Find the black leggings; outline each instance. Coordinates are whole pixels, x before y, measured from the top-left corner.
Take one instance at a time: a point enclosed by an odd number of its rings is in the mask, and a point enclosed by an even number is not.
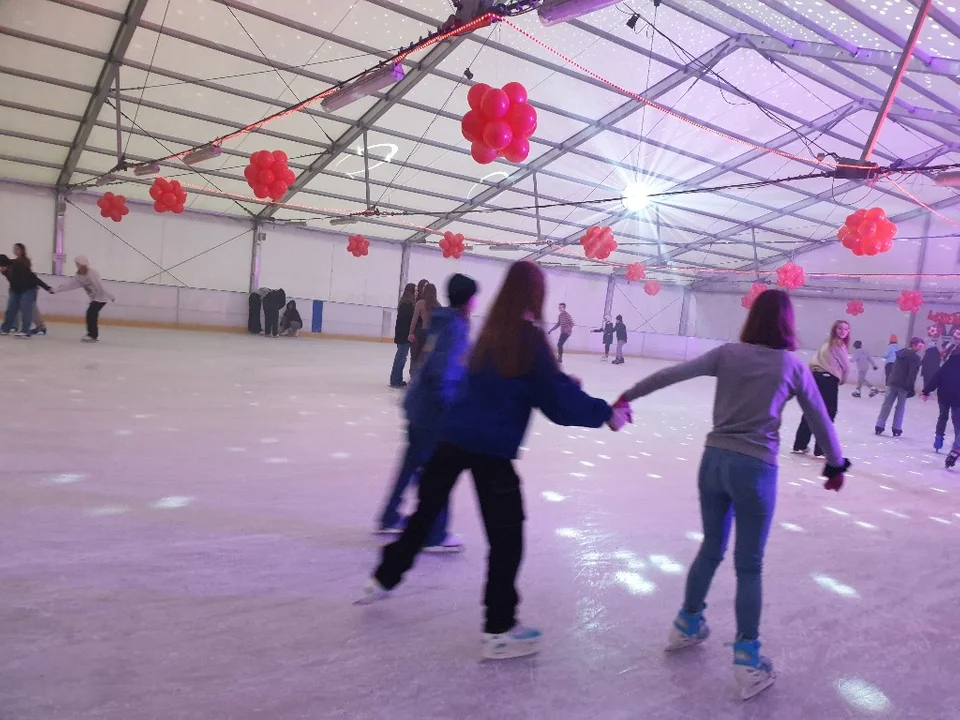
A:
[[[835,419],[838,409],[839,379],[832,374],[821,371],[815,371],[813,375],[825,405],[831,421]],[[808,448],[812,433],[807,419],[804,415],[797,430],[793,450],[798,451]],[[818,440],[815,444],[814,453],[817,457],[824,455]]]
[[[560,334],[557,346],[558,358],[562,362],[564,345],[570,336],[569,334]]]
[[[98,339],[98,320],[100,312],[106,304],[105,302],[91,301],[88,306],[85,319],[86,320],[87,334],[90,338],[94,340]]]
[[[400,583],[405,572],[411,568],[435,520],[447,503],[450,494],[461,472],[468,469],[472,474],[489,545],[486,588],[483,601],[486,608],[485,633],[503,633],[513,627],[516,621],[515,613],[519,600],[515,584],[523,553],[523,529],[524,513],[519,479],[509,459],[471,452],[450,443],[440,443],[433,456],[426,465],[419,480],[419,499],[416,511],[408,520],[404,532],[397,541],[384,547],[381,562],[375,573],[375,578],[384,588],[391,589]]]

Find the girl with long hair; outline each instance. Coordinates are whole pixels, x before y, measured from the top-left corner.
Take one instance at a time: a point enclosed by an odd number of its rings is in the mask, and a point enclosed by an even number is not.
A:
[[[38,288],[43,288],[51,293],[51,288],[32,271],[32,262],[23,243],[15,243],[13,247],[14,259],[4,257],[2,273],[6,276],[10,286],[7,306],[3,321],[0,325],[0,335],[10,335],[19,322],[19,332],[15,333],[17,338],[29,339],[36,312],[37,334],[46,335],[46,330],[42,318],[36,308]]]
[[[725,344],[693,360],[656,372],[625,392],[621,399],[631,401],[673,384],[699,376],[709,376],[717,378],[713,414],[713,430],[708,434],[699,472],[699,494],[704,539],[687,577],[684,601],[672,627],[667,650],[678,650],[700,644],[710,635],[703,613],[708,590],[727,547],[732,521],[736,521],[735,566],[737,578],[736,603],[737,638],[733,646],[734,673],[743,699],[748,699],[773,684],[775,677],[771,662],[759,654],[759,623],[762,604],[761,573],[765,546],[773,518],[776,496],[779,430],[783,408],[790,399],[796,396],[816,435],[827,449],[826,489],[839,490],[849,463],[843,456],[836,434],[811,373],[791,352],[796,348],[793,310],[788,294],[778,290],[761,292],[751,308],[738,343]]]
[[[405,388],[407,384],[403,379],[403,372],[410,348],[409,331],[413,319],[416,296],[416,286],[412,283],[407,283],[398,301],[397,313],[395,325],[395,343],[397,348],[391,370],[389,384],[393,388]]]
[[[466,378],[458,399],[449,411],[437,448],[421,474],[418,506],[398,540],[383,549],[381,562],[363,589],[362,604],[386,597],[412,566],[436,517],[443,509],[458,478],[464,470],[471,470],[490,548],[485,593],[486,620],[482,642],[482,655],[490,660],[529,655],[538,651],[539,631],[519,624],[515,614],[519,599],[515,584],[523,552],[523,508],[520,480],[513,465],[533,410],[538,407],[553,423],[597,428],[606,422],[615,431],[629,421],[629,409],[622,405],[614,407],[581,391],[578,382],[562,373],[544,334],[537,323],[542,323],[545,281],[542,271],[533,263],[517,262],[511,266],[470,357]]]
[[[411,345],[410,349],[411,361],[411,370],[417,365],[427,338],[427,333],[432,312],[440,306],[438,299],[436,286],[428,282],[423,285],[415,305],[413,317],[410,323],[408,341]]]
[[[844,320],[836,320],[831,327],[829,336],[810,363],[810,368],[829,414],[831,422],[835,419],[838,409],[839,389],[847,380],[849,373],[849,349],[851,329],[849,323]],[[807,454],[812,432],[805,414],[797,430],[792,451],[797,454]],[[814,455],[821,458],[824,454],[818,441],[814,448]]]

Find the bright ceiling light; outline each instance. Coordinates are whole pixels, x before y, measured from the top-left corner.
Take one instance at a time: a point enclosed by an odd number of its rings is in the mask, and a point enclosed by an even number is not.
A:
[[[627,184],[623,192],[623,197],[622,201],[626,210],[635,213],[640,212],[647,208],[651,202],[647,189],[639,183],[634,181]]]

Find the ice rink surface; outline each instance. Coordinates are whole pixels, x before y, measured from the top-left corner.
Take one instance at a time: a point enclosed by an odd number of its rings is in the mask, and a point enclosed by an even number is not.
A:
[[[392,477],[403,436],[398,392],[386,388],[393,345],[104,328],[100,345],[81,345],[79,326],[58,326],[48,338],[0,339],[0,423],[3,433],[0,497],[0,715],[3,720],[277,720],[342,718],[352,720],[628,720],[915,718],[926,720],[960,717],[958,578],[960,527],[960,475],[946,471],[931,448],[937,404],[910,400],[903,439],[873,437],[880,398],[855,400],[843,387],[837,426],[854,468],[843,493],[827,493],[816,479],[821,465],[809,458],[782,457],[777,515],[767,552],[762,640],[780,675],[776,686],[746,704],[736,697],[727,642],[734,636],[732,551],[717,575],[707,613],[715,634],[703,647],[668,657],[662,650],[700,536],[695,475],[710,417],[712,380],[693,381],[634,404],[636,424],[623,433],[556,427],[537,417],[517,466],[525,484],[527,549],[521,573],[522,619],[545,632],[540,656],[500,663],[478,663],[485,545],[468,476],[455,489],[452,527],[468,544],[462,556],[422,557],[392,599],[363,609],[350,604],[377,558],[378,539],[369,532]],[[632,359],[613,367],[592,356],[568,355],[567,366],[592,393],[609,399],[663,363]],[[800,412],[794,402],[783,426],[788,451]]]

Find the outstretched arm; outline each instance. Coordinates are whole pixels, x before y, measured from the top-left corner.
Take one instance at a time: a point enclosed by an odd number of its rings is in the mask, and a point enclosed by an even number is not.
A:
[[[708,352],[690,361],[660,370],[644,379],[622,394],[622,398],[628,401],[632,401],[668,386],[700,376],[716,376],[721,351],[722,347]]]
[[[72,276],[63,283],[56,287],[52,292],[62,292],[72,290],[81,287],[80,279],[76,276]]]

